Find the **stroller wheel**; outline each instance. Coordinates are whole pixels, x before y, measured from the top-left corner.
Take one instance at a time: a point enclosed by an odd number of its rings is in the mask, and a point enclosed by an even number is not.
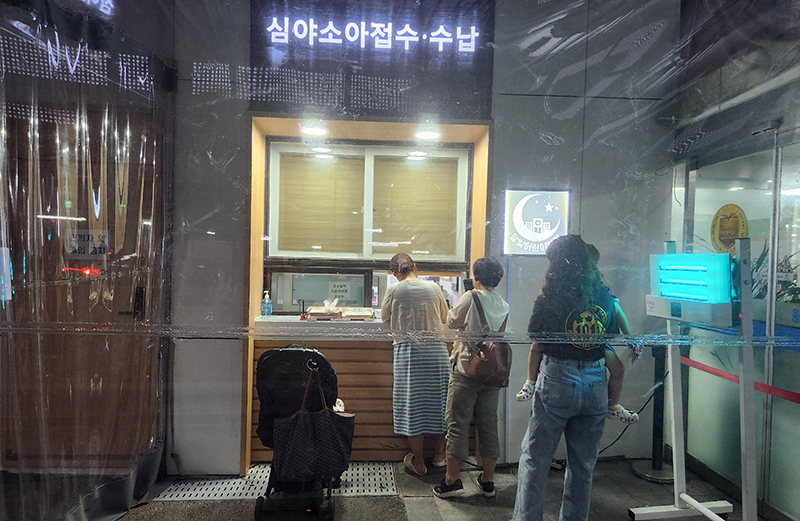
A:
[[[334,518],[335,511],[333,499],[324,499],[319,505],[317,511],[317,516],[319,520],[326,521],[332,521]]]
[[[263,507],[265,499],[263,496],[259,496],[256,500],[254,513],[254,517],[255,521],[261,521],[263,518]]]

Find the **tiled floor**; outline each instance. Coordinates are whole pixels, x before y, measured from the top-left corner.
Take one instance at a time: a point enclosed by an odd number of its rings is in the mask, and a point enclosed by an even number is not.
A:
[[[516,469],[512,467],[499,470],[495,479],[498,495],[494,498],[483,498],[474,482],[480,470],[465,468],[461,473],[467,492],[462,498],[444,500],[433,497],[432,486],[442,479],[443,469],[421,478],[408,474],[401,464],[395,464],[395,474],[398,496],[388,497],[336,497],[336,519],[351,521],[479,521],[505,521],[511,519],[516,489]],[[653,483],[641,479],[633,473],[630,462],[623,459],[600,460],[595,470],[590,521],[623,521],[629,519],[628,509],[633,507],[666,505],[673,504],[673,491],[671,485]],[[254,501],[234,501],[185,501],[153,502],[134,509],[124,517],[122,521],[252,520]],[[698,501],[729,500],[734,506],[734,512],[727,518],[732,521],[741,521],[740,503],[691,473],[687,473],[688,492]],[[548,483],[549,499],[545,506],[545,521],[557,521],[564,471],[551,470]],[[269,520],[310,518],[296,515],[282,517],[272,516]]]

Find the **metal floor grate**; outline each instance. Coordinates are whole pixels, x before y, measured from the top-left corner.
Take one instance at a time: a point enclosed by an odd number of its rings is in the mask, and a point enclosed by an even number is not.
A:
[[[245,477],[209,479],[179,479],[158,496],[155,501],[227,500],[254,499],[266,491],[271,465],[267,464],[252,465]],[[351,462],[347,471],[343,474],[341,487],[333,490],[332,496],[395,496],[397,492],[392,463],[386,462]]]

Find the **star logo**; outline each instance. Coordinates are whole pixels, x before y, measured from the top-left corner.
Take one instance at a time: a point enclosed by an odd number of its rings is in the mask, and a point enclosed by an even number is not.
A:
[[[544,208],[546,212],[553,212],[554,207],[552,204],[548,203],[549,204],[546,204]]]

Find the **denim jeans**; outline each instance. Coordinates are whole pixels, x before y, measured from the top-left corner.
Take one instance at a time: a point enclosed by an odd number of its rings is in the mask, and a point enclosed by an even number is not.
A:
[[[518,486],[514,512],[514,521],[542,521],[544,507],[547,477],[551,461],[563,433],[566,441],[567,455],[567,464],[560,516],[560,521],[584,521],[588,519],[593,469],[597,460],[600,440],[603,432],[607,407],[607,387],[606,372],[602,360],[595,362],[584,362],[558,359],[547,356],[543,356],[532,402],[532,414],[522,445],[522,453],[519,463]]]

